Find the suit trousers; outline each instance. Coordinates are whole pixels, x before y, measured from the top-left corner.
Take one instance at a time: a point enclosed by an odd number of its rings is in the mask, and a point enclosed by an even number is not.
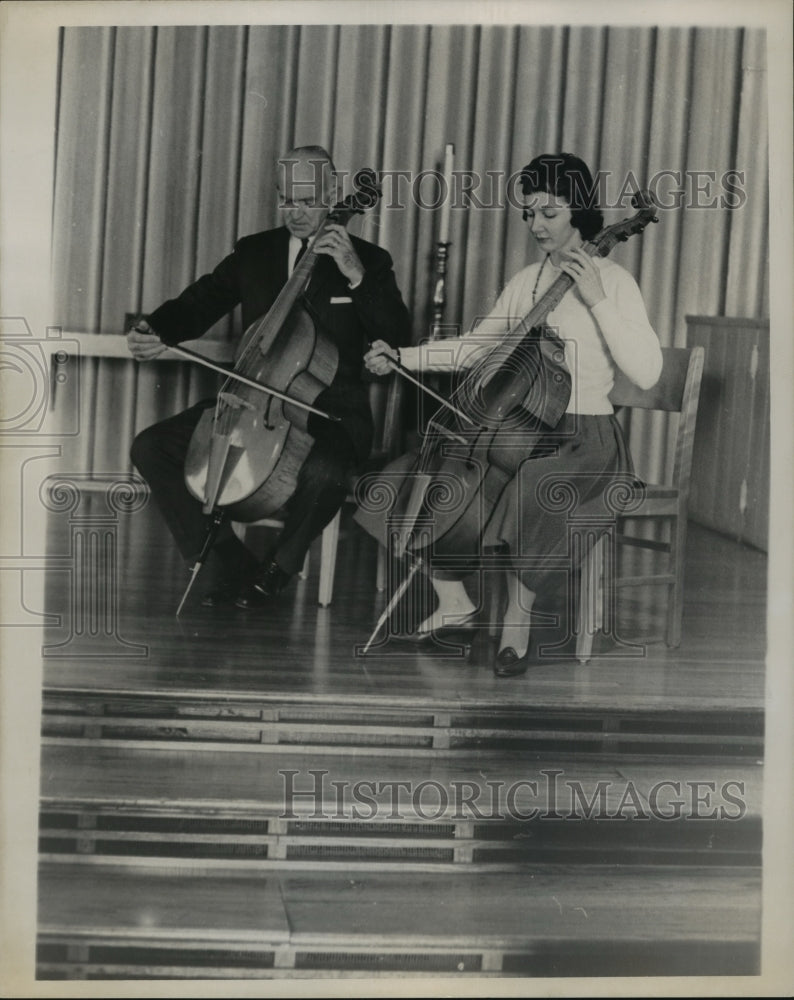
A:
[[[133,463],[149,486],[154,500],[185,559],[193,561],[204,545],[210,520],[202,511],[202,504],[189,492],[184,479],[184,464],[191,438],[204,410],[215,405],[215,399],[208,399],[139,433],[133,441],[131,455]],[[332,438],[316,440],[300,471],[295,492],[278,516],[284,520],[284,526],[271,556],[284,572],[291,575],[300,570],[310,545],[339,510],[347,494],[349,477],[354,472],[356,463],[353,447],[344,434]],[[251,567],[228,565],[228,555],[236,550],[228,542],[217,547],[227,555],[225,570],[231,574],[244,572]],[[240,557],[248,552],[239,546]]]

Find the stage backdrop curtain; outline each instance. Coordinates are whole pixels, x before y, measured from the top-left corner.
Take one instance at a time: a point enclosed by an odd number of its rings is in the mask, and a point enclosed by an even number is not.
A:
[[[639,280],[652,322],[664,345],[684,345],[687,313],[757,317],[768,316],[767,146],[765,36],[760,30],[493,26],[321,26],[107,27],[62,29],[60,49],[53,239],[55,321],[65,330],[121,335],[125,314],[151,310],[223,258],[239,236],[278,224],[275,158],[289,145],[319,143],[331,149],[342,172],[365,166],[390,173],[379,208],[352,222],[351,230],[388,248],[419,339],[429,332],[433,287],[432,260],[441,215],[432,178],[409,180],[443,165],[445,143],[455,144],[455,168],[481,178],[470,205],[452,209],[445,323],[466,328],[489,309],[507,278],[536,255],[519,211],[502,207],[505,177],[539,152],[574,151],[606,176],[608,197],[668,170],[657,190],[667,201],[660,222],[613,253]],[[128,446],[136,430],[190,403],[215,382],[190,365],[96,361],[85,365],[82,382],[83,428],[79,443],[81,468],[104,472],[126,469]],[[654,418],[634,419],[629,433],[640,473],[655,479],[671,460],[668,436]],[[626,205],[606,210],[607,224],[632,213]],[[726,202],[725,177],[731,171],[739,194]],[[211,335],[230,338],[235,320],[225,320]]]

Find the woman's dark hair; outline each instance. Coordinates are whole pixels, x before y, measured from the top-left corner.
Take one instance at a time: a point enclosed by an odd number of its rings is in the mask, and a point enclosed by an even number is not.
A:
[[[595,236],[603,227],[603,214],[597,206],[595,185],[589,169],[582,159],[570,153],[543,154],[535,158],[521,170],[521,187],[524,195],[545,192],[565,200],[572,207],[571,224],[580,231],[583,239],[588,240]]]

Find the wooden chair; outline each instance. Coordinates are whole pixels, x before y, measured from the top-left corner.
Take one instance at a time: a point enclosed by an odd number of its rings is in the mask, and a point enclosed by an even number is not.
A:
[[[375,428],[373,446],[366,466],[368,470],[374,470],[381,467],[399,454],[402,432],[402,380],[393,375],[386,379],[372,380],[369,387],[369,396]],[[330,605],[332,599],[341,520],[341,508],[323,531],[321,539],[320,572],[318,602],[323,607]],[[235,525],[235,530],[241,535],[253,527],[283,528],[283,522],[277,518],[265,518],[253,522]],[[376,590],[385,590],[386,565],[384,549],[379,546],[377,558]],[[349,485],[349,492],[345,502],[354,502],[354,491],[357,477],[353,477]],[[308,553],[299,577],[303,579],[309,576],[310,558]]]
[[[371,382],[369,393],[375,428],[373,445],[366,467],[367,472],[382,468],[400,453],[403,433],[402,417],[403,381],[394,374],[385,379]],[[321,543],[321,558],[318,603],[324,607],[330,605],[332,598],[341,519],[341,509],[323,531]],[[376,573],[376,590],[383,591],[386,585],[386,552],[382,546],[378,546]],[[353,494],[358,476],[351,478],[346,502],[356,502]]]
[[[687,523],[687,512],[697,411],[704,360],[703,347],[689,348],[663,348],[663,371],[656,385],[648,390],[640,390],[618,371],[610,398],[614,406],[659,411],[678,415],[674,459],[671,482],[667,484],[644,484],[644,494],[628,515],[618,517],[616,536],[617,546],[635,546],[668,554],[667,564],[661,572],[605,579],[605,537],[601,537],[585,556],[581,568],[577,628],[576,658],[583,664],[591,658],[594,634],[603,627],[605,599],[611,591],[648,585],[664,586],[667,590],[666,626],[663,638],[671,648],[680,645],[683,604],[683,578]],[[669,541],[662,541],[625,533],[627,526],[647,518],[669,523]]]

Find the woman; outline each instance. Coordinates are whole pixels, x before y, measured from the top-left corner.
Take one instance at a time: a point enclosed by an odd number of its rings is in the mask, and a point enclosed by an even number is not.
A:
[[[444,354],[436,341],[398,351],[377,340],[364,358],[368,369],[379,376],[390,371],[395,360],[414,372],[447,371],[471,367],[489,352],[492,343],[504,340],[562,272],[570,276],[574,283],[545,321],[563,340],[565,365],[570,373],[572,391],[564,414],[550,434],[537,434],[537,424],[526,435],[527,454],[500,497],[482,532],[480,550],[499,545],[516,560],[515,571],[508,573],[508,598],[495,667],[496,676],[514,676],[527,670],[531,611],[538,591],[552,582],[554,556],[566,551],[566,517],[539,504],[535,488],[546,475],[575,479],[580,502],[602,493],[613,474],[630,470],[628,451],[609,399],[616,367],[643,390],[651,387],[660,376],[662,359],[658,338],[650,326],[639,288],[626,270],[607,258],[591,257],[581,248],[584,241],[593,238],[603,226],[602,212],[592,205],[593,183],[589,168],[576,156],[565,154],[537,156],[521,173],[523,217],[544,257],[517,273],[503,290],[489,316],[472,331],[458,339],[442,341]],[[429,636],[443,627],[471,625],[476,609],[461,580],[447,573],[430,576],[439,602],[435,611],[419,626],[418,636]],[[357,518],[371,531],[364,515]]]

